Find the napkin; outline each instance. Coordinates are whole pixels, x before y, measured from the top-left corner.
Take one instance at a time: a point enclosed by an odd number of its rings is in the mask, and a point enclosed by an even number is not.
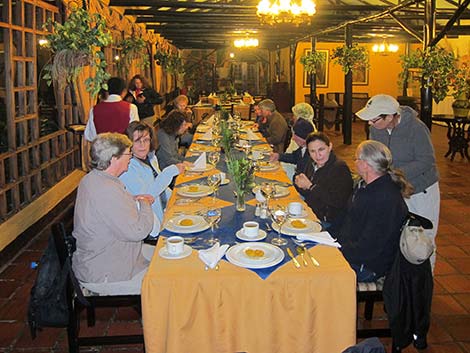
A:
[[[213,269],[224,255],[229,247],[229,245],[227,244],[221,246],[219,242],[218,241],[215,245],[208,249],[204,250],[199,250],[199,257],[203,263],[209,267],[209,268]]]
[[[323,245],[331,246],[334,247],[339,248],[342,246],[336,241],[337,240],[332,238],[332,237],[328,231],[321,231],[323,232],[313,233],[306,233],[301,235],[297,235],[297,240],[304,241],[313,241]]]
[[[212,116],[208,118],[205,122],[206,125],[208,125],[212,126],[214,122],[214,115],[210,115]]]
[[[204,133],[202,137],[202,139],[207,140],[212,140],[213,138],[213,136],[212,129],[210,129]]]
[[[255,193],[255,197],[258,202],[264,203],[266,200],[266,199],[262,194],[260,189],[258,188]]]
[[[247,131],[247,139],[250,140],[257,140],[259,139],[257,135],[251,130],[253,129],[248,128]]]
[[[196,160],[193,164],[193,170],[204,170],[206,169],[207,161],[206,156],[206,152],[203,152]]]

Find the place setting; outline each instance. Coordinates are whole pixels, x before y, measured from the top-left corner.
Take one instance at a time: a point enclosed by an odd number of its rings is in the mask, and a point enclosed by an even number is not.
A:
[[[215,169],[215,164],[207,163],[207,152],[203,152],[192,164],[193,165],[186,166],[185,171],[186,169],[186,173],[193,174],[201,174],[212,170]],[[210,155],[215,152],[209,152],[209,156]],[[220,154],[219,157],[220,159]]]

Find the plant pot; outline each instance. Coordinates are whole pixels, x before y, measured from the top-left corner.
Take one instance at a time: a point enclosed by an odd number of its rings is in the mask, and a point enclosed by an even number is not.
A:
[[[467,99],[457,99],[453,102],[452,106],[455,118],[467,118],[470,110],[470,101]]]
[[[242,212],[246,210],[245,199],[245,192],[236,192],[236,210],[240,212]]]

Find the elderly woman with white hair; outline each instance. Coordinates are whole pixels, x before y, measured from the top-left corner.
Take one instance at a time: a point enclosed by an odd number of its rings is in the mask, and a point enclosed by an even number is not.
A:
[[[411,196],[412,186],[406,180],[400,170],[392,169],[392,156],[390,150],[382,143],[375,141],[368,140],[361,143],[356,150],[355,161],[356,170],[362,180],[354,192],[345,216],[340,222],[336,222],[329,230],[332,235],[337,238],[342,245],[341,250],[346,259],[356,273],[358,282],[372,282],[388,273],[399,249],[399,242],[402,226],[408,214],[408,209],[403,198]]]
[[[294,127],[298,119],[303,119],[309,122],[313,125],[313,131],[318,131],[313,121],[314,115],[314,111],[312,106],[307,103],[302,102],[295,104],[292,108],[293,115],[291,121],[291,126]],[[294,138],[292,138],[288,147],[285,152],[287,153],[291,153],[301,147]]]
[[[74,217],[74,226],[73,235],[76,239],[77,248],[73,255],[72,265],[75,275],[82,285],[89,290],[104,295],[131,294],[140,294],[141,282],[150,262],[142,255],[142,240],[149,234],[152,229],[154,217],[151,206],[155,199],[149,195],[140,195],[132,196],[118,177],[127,170],[131,156],[130,148],[133,143],[125,135],[114,133],[99,134],[92,143],[90,152],[92,169],[81,181],[78,188]]]

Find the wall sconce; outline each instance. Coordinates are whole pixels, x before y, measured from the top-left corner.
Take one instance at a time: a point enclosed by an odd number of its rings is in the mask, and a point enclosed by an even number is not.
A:
[[[258,47],[259,43],[258,39],[256,38],[248,38],[244,39],[238,39],[234,40],[234,46],[237,48],[243,48]]]
[[[374,44],[372,48],[372,51],[376,53],[386,54],[389,53],[394,53],[398,51],[399,47],[397,44],[393,44],[389,43],[384,40],[382,43],[378,44]]]

